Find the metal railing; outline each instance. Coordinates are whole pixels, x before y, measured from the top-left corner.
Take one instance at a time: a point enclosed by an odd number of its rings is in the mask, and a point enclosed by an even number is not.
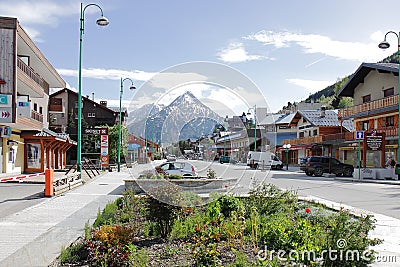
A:
[[[18,68],[20,69],[26,74],[34,81],[40,86],[43,88],[45,93],[48,94],[49,94],[49,84],[34,71],[31,67],[27,65],[18,57],[17,64]]]
[[[370,111],[387,107],[392,106],[398,105],[398,96],[396,95],[392,95],[394,96],[391,96],[376,100],[372,101],[346,108],[340,109],[338,112],[338,117],[340,118],[344,118],[353,116],[360,113]]]

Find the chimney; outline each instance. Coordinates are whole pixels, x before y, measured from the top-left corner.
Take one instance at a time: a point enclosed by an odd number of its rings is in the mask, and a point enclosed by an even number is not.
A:
[[[100,101],[100,105],[102,105],[106,107],[107,107],[107,101]]]
[[[322,117],[325,117],[326,113],[326,106],[321,106],[321,110],[320,108],[321,112],[320,116]]]
[[[92,92],[92,101],[94,101],[94,92]]]

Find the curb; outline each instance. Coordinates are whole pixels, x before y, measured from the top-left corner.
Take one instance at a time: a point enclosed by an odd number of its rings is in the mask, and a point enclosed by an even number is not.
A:
[[[396,180],[362,180],[351,178],[339,178],[337,177],[333,179],[335,180],[347,182],[364,183],[370,183],[381,184],[398,185],[400,186],[400,181]]]

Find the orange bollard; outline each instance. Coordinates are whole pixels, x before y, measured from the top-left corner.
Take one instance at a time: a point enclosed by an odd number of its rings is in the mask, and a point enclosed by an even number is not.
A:
[[[54,179],[54,170],[52,169],[46,169],[45,172],[45,191],[44,193],[46,197],[50,197],[54,195],[54,189],[53,185]]]

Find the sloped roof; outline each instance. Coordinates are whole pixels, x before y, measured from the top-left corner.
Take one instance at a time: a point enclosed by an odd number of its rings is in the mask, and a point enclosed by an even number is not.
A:
[[[290,123],[295,115],[295,113],[289,113],[291,114],[286,114],[278,119],[275,123],[278,124],[290,124]]]
[[[118,112],[115,111],[110,108],[107,107],[102,105],[101,104],[94,101],[89,98],[82,95],[82,99],[85,101],[88,101],[88,103],[95,104],[96,104],[96,107],[103,109],[109,112],[114,114],[116,116],[118,113],[119,115],[119,109],[118,107]],[[66,88],[65,88],[63,89],[62,89],[53,93],[49,96],[51,98],[60,94],[64,92],[66,92],[69,94],[73,94],[77,96],[78,96],[78,93],[70,89]]]
[[[276,123],[276,121],[277,121],[283,116],[285,115],[283,114],[268,114],[266,117],[256,124],[261,125],[271,125]]]
[[[342,125],[346,130],[350,131],[354,131],[354,126],[352,121],[346,120],[343,121],[342,124],[338,118],[338,115],[337,110],[325,110],[325,116],[321,116],[321,110],[300,110],[295,114],[291,122],[297,124],[297,123],[300,118],[300,117],[304,117],[310,124],[317,127],[320,126],[340,126]]]
[[[354,93],[354,89],[361,83],[363,83],[365,78],[371,70],[376,70],[381,73],[391,73],[396,76],[400,75],[399,74],[399,64],[395,63],[362,63],[353,75],[349,79],[345,85],[338,91],[338,96],[344,96],[353,97]]]

